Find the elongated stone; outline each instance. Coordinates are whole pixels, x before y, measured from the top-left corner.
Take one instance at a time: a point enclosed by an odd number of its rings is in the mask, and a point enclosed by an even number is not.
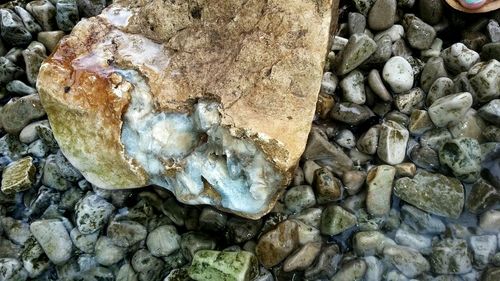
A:
[[[373,169],[368,173],[366,182],[368,186],[368,191],[366,201],[367,210],[371,215],[378,216],[382,216],[388,214],[390,210],[391,204],[392,186],[396,170],[394,167],[387,165],[380,165]]]
[[[269,212],[291,178],[305,146],[310,129],[321,84],[330,28],[335,23],[330,12],[338,2],[330,0],[320,2],[296,0],[258,1],[243,4],[235,0],[225,1],[224,5],[211,1],[204,2],[194,9],[187,1],[142,1],[124,0],[111,5],[98,16],[80,21],[69,36],[62,40],[50,58],[42,65],[38,79],[38,89],[55,137],[68,160],[93,184],[104,189],[136,188],[154,184],[170,189],[181,202],[189,204],[206,204],[250,218],[258,218]],[[297,28],[303,32],[289,33]]]
[[[394,191],[396,196],[409,203],[427,212],[438,215],[447,217],[458,218],[462,212],[464,201],[464,189],[461,183],[457,179],[448,177],[438,174],[434,174],[424,171],[420,171],[412,178],[405,177],[395,180]]]
[[[195,280],[202,281],[217,281],[221,280],[230,281],[251,281],[258,273],[258,265],[257,258],[252,253],[244,251],[230,252],[231,251],[224,252],[208,250],[203,250],[196,252],[191,265],[188,270],[189,277]]]
[[[377,49],[377,45],[375,41],[365,34],[355,34],[350,37],[348,42],[342,52],[342,56],[339,62],[338,66],[336,70],[338,75],[344,75],[348,73],[353,70],[360,65],[370,57]]]
[[[399,124],[393,121],[386,121],[381,125],[380,130],[380,134],[377,151],[377,155],[385,162],[392,165],[398,164],[404,161],[406,149],[409,137],[409,133],[407,129]]]
[[[443,127],[449,124],[450,122],[458,120],[464,115],[471,106],[473,101],[470,93],[464,92],[466,93],[461,93],[445,96],[436,100],[428,109],[429,116],[433,122],[437,127]]]

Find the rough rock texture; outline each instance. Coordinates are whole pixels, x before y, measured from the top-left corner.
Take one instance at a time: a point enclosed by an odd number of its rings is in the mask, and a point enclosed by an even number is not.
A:
[[[171,189],[180,201],[190,204],[209,204],[247,217],[256,218],[268,212],[290,178],[305,146],[321,82],[330,29],[337,12],[335,0],[201,1],[119,0],[96,17],[82,20],[41,67],[37,86],[56,138],[65,156],[93,184],[106,189],[132,188],[155,184]],[[153,151],[144,149],[147,145],[159,148]],[[248,161],[248,154],[257,159]],[[164,152],[163,145],[171,150]]]

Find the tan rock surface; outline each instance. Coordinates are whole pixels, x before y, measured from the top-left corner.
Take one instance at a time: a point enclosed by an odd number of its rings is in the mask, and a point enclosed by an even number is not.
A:
[[[180,201],[191,204],[206,203],[248,217],[260,217],[271,209],[276,199],[289,181],[306,144],[321,82],[324,59],[326,54],[333,13],[337,12],[335,0],[204,1],[118,0],[97,17],[82,20],[41,67],[37,86],[56,138],[65,156],[93,184],[106,189],[142,187],[151,184],[162,185],[172,190]],[[144,92],[151,100],[152,114],[166,113],[193,117],[195,104],[208,101],[218,104],[221,131],[227,130],[231,142],[241,145],[240,140],[248,141],[256,146],[256,159],[261,153],[271,168],[256,172],[261,176],[265,190],[250,186],[251,200],[262,201],[252,210],[237,209],[236,202],[225,203],[225,198],[216,182],[204,179],[202,191],[187,191],[170,182],[163,184],[152,175],[149,162],[132,153],[122,135],[127,116],[140,102],[136,96]],[[163,176],[173,178],[186,166],[188,152],[179,156],[161,160]],[[182,151],[192,151],[204,142],[202,134],[194,134],[193,147],[187,145],[190,139],[175,138],[174,146],[182,143]],[[265,182],[270,175],[278,174],[278,180]],[[250,183],[252,175],[246,174]]]

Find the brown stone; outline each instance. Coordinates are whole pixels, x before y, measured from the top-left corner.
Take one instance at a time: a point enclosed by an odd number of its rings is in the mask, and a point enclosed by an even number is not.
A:
[[[267,268],[273,267],[282,261],[298,247],[299,243],[298,238],[297,223],[290,220],[286,220],[278,225],[276,228],[262,235],[257,244],[255,252],[261,264]]]
[[[97,17],[81,20],[69,36],[61,40],[55,51],[41,67],[37,87],[57,141],[66,157],[93,184],[105,189],[134,188],[154,184],[170,188],[181,202],[191,204],[208,204],[251,218],[258,218],[271,210],[276,200],[290,180],[305,146],[316,106],[331,27],[336,20],[338,2],[334,0],[206,1],[118,0]],[[239,144],[246,143],[263,160],[255,165],[257,171],[245,172],[250,181],[235,191],[239,196],[226,196],[227,190],[220,186],[218,181],[207,179],[198,165],[223,165],[223,159],[203,159],[194,164],[187,157],[194,157],[192,152],[213,138],[225,145],[226,139]],[[183,135],[176,131],[155,130],[139,122],[144,116],[135,116],[130,112],[143,110],[158,117],[192,118],[195,125],[196,105],[216,104],[217,129],[225,133],[217,136],[191,131]],[[135,122],[150,131],[133,131],[137,136],[125,135],[149,141],[159,133],[159,142],[169,141],[171,135],[173,143],[183,149],[181,156],[139,155],[144,147],[136,141],[127,142],[123,135],[128,122]],[[274,181],[265,182],[251,177],[262,174],[277,175]],[[222,170],[222,179],[230,181],[228,173],[238,173],[238,167]],[[180,175],[183,171],[202,175],[185,179]],[[241,197],[252,204],[230,201],[237,197]],[[130,146],[138,144],[137,155]],[[189,162],[195,166],[186,171]],[[175,128],[180,123],[170,121]]]

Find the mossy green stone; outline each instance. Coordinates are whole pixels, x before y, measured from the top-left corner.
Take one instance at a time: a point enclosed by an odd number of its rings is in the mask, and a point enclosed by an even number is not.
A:
[[[32,185],[35,178],[36,169],[33,163],[32,158],[28,156],[12,163],[5,168],[2,175],[1,191],[6,194],[12,194],[23,191],[29,189]]]
[[[480,177],[481,165],[481,148],[477,140],[473,138],[460,138],[449,140],[443,144],[439,152],[439,158],[442,165],[449,167],[458,179],[467,183],[473,183]]]
[[[427,212],[441,216],[458,218],[462,212],[464,201],[464,189],[460,181],[454,178],[450,178],[440,174],[435,174],[424,171],[420,171],[412,178],[405,177],[396,180],[394,188],[394,193],[403,200]]]
[[[325,235],[335,235],[339,234],[348,229],[356,225],[357,221],[356,216],[339,206],[335,205],[329,205],[323,212],[321,220],[321,233]]]
[[[232,252],[224,252],[209,250],[200,250],[194,255],[192,263],[188,270],[188,274],[192,279],[200,281],[250,281],[258,274],[258,262],[256,256],[249,252],[244,251]]]

